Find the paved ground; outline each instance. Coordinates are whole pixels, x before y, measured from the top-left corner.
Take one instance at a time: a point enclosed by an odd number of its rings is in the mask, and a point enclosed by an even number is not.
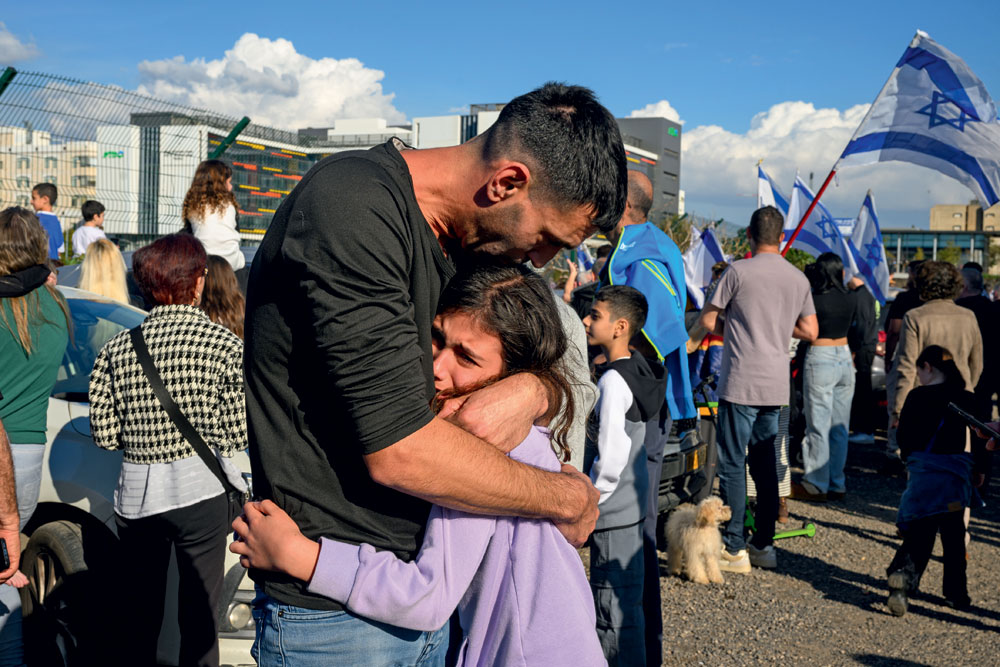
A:
[[[789,501],[792,528],[811,521],[817,528],[816,535],[778,541],[779,568],[775,571],[754,570],[750,575],[729,575],[722,586],[701,586],[667,574],[661,553],[661,579],[665,633],[663,657],[666,665],[780,664],[913,666],[924,665],[1000,665],[1000,479],[994,480],[987,498],[988,506],[973,513],[968,577],[974,608],[967,612],[954,611],[942,605],[940,542],[921,584],[921,596],[911,600],[910,611],[902,618],[893,617],[886,608],[885,570],[899,542],[894,523],[898,499],[905,485],[902,478],[879,475],[881,442],[874,446],[851,446],[848,464],[848,496],[844,501],[819,504]]]

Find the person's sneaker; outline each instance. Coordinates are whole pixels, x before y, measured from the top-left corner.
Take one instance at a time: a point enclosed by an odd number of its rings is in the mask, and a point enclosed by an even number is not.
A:
[[[827,502],[827,494],[819,492],[815,487],[809,488],[803,483],[793,482],[791,486],[791,498],[798,500],[814,502]]]
[[[969,609],[972,605],[971,600],[967,595],[960,598],[946,598],[944,604],[952,609],[961,610]]]
[[[852,444],[874,444],[875,440],[874,435],[869,433],[854,433],[848,437],[848,442]]]
[[[730,554],[723,546],[719,561],[719,567],[721,571],[726,572],[746,574],[751,572],[751,562],[746,549],[742,549],[736,554]]]
[[[908,606],[908,600],[907,591],[909,587],[909,579],[906,573],[901,571],[897,571],[889,575],[888,580],[888,586],[890,590],[890,594],[887,601],[887,605],[890,611],[894,616],[901,617],[907,612]]]
[[[747,548],[750,564],[755,567],[767,569],[773,569],[777,567],[777,561],[776,552],[772,544],[760,550],[751,544],[748,544]]]

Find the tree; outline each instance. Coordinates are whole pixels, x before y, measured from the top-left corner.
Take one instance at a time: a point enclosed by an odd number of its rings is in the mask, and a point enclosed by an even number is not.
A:
[[[925,260],[926,258],[925,254],[922,247],[918,247],[915,252],[913,256],[911,261],[918,261]]]
[[[810,254],[797,248],[790,248],[784,258],[800,270],[804,270],[806,265],[814,262],[815,258]]]
[[[961,249],[956,246],[953,242],[949,242],[946,247],[937,251],[937,260],[957,265],[961,258]]]

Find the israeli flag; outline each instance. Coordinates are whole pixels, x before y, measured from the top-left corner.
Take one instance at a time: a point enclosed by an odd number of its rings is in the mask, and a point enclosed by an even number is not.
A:
[[[826,252],[832,252],[841,257],[845,268],[845,279],[857,273],[853,255],[837,224],[836,220],[822,202],[818,202],[810,216],[796,237],[792,247],[802,250],[816,257]],[[786,242],[790,239],[803,215],[814,199],[814,195],[797,174],[790,202],[784,230]]]
[[[584,242],[582,243],[576,248],[576,260],[580,274],[590,271],[593,268],[594,260]]]
[[[905,161],[936,170],[960,181],[972,190],[980,201],[989,207],[1000,201],[1000,123],[995,106],[984,85],[961,59],[932,40],[926,33],[918,31],[835,166],[835,170],[845,167],[888,161]]]
[[[870,189],[867,194],[855,223],[853,232],[849,241],[857,269],[856,274],[862,279],[869,290],[881,305],[885,305],[889,285],[890,273],[873,197]]]
[[[711,228],[707,228],[699,234],[694,232],[692,241],[687,251],[683,254],[685,278],[688,295],[699,310],[703,307],[705,298],[705,291],[712,278],[712,266],[721,261],[726,261],[726,257],[718,240]]]
[[[758,198],[757,207],[773,206],[779,209],[786,218],[789,210],[789,203],[788,198],[783,195],[769,176],[758,163]]]

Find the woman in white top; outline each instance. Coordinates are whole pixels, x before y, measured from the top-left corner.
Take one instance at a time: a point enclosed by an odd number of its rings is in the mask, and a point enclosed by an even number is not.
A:
[[[183,202],[182,215],[186,227],[201,241],[209,255],[215,255],[225,258],[236,272],[245,266],[245,259],[240,249],[240,239],[236,222],[236,200],[232,192],[232,169],[222,161],[213,159],[201,162]]]

